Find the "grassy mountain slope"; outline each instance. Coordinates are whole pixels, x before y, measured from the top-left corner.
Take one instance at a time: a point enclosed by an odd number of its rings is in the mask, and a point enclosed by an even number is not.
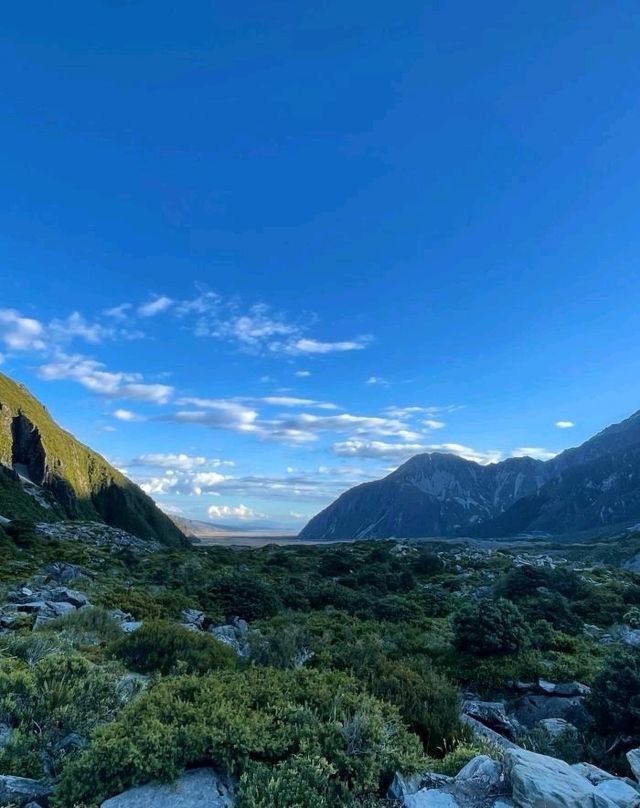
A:
[[[82,444],[55,423],[44,406],[31,395],[25,387],[0,373],[0,513],[7,518],[27,517],[49,521],[61,518],[98,520],[145,538],[155,538],[168,545],[183,545],[186,538],[170,519],[162,513],[148,496],[98,454]],[[21,480],[13,469],[20,471]]]

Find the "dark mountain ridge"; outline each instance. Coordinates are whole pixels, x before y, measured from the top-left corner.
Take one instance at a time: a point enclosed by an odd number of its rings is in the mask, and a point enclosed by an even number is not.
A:
[[[309,522],[300,534],[303,539],[330,539],[449,536],[500,537],[535,531],[557,533],[617,524],[640,517],[640,416],[640,411],[622,422],[609,427],[578,447],[566,450],[552,460],[542,461],[528,457],[512,458],[485,466],[450,454],[432,453],[414,456],[382,480],[362,484],[346,492]]]

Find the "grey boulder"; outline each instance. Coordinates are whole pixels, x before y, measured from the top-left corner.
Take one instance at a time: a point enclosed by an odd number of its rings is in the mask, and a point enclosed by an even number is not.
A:
[[[631,769],[636,780],[640,781],[640,748],[636,748],[627,752],[626,756]]]
[[[505,754],[505,774],[511,784],[513,801],[518,808],[615,808],[616,804],[604,793],[600,793],[595,786],[564,761],[522,749],[509,749]]]
[[[577,732],[576,727],[572,724],[564,719],[560,718],[547,718],[539,721],[537,725],[542,729],[552,738],[557,738],[568,733],[572,734]]]
[[[405,798],[404,803],[404,808],[460,808],[458,801],[449,793],[434,789],[427,789],[425,788]]]
[[[149,784],[131,789],[102,803],[101,808],[232,808],[234,804],[233,789],[230,783],[217,775],[212,769],[202,768],[185,772],[174,784]]]
[[[12,805],[22,808],[31,802],[37,801],[42,803],[46,803],[51,792],[51,788],[36,780],[8,775],[0,775],[0,805]]]
[[[466,700],[463,705],[462,712],[486,726],[511,740],[515,738],[518,733],[518,727],[515,722],[507,716],[504,703],[502,702],[493,702],[474,700]]]
[[[606,802],[600,803],[598,799],[603,798],[607,799],[620,808],[640,808],[640,795],[636,789],[619,779],[604,780],[595,787],[595,803],[598,808],[601,804],[606,807]]]

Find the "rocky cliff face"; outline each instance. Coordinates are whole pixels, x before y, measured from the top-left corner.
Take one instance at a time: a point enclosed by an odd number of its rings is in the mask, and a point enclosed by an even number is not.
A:
[[[0,515],[9,518],[32,518],[47,521],[58,518],[97,520],[145,538],[152,538],[171,545],[182,545],[186,539],[173,522],[160,511],[149,497],[99,455],[79,442],[55,423],[45,408],[22,386],[0,373]]]
[[[581,446],[564,452],[552,460],[544,462],[528,458],[514,458],[485,466],[451,455],[425,454],[414,457],[382,480],[364,484],[348,491],[308,523],[299,537],[333,539],[477,535],[481,537],[506,536],[535,531],[554,533],[588,529],[640,519],[640,412],[608,428]]]

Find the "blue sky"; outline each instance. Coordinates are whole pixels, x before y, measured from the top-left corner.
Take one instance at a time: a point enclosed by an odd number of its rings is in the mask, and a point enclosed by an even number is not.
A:
[[[416,452],[436,447],[486,462],[525,451],[546,458],[640,408],[638,187],[640,180],[640,12],[636,2],[422,2],[234,3],[106,0],[97,3],[15,4],[4,12],[0,43],[3,82],[0,144],[4,158],[0,196],[0,349],[3,371],[28,384],[61,423],[141,482],[163,506],[195,518],[297,527],[351,484],[380,476]]]

